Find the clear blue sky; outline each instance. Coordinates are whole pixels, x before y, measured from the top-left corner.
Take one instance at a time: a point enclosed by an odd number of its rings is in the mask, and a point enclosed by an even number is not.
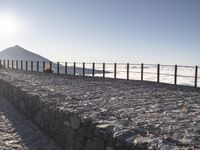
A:
[[[18,45],[56,61],[65,61],[106,62],[158,63],[165,64],[195,64],[200,65],[200,0],[45,0],[0,0],[0,13],[7,13],[16,17],[20,23],[19,31],[16,35],[4,37],[0,35],[0,51],[10,46]]]

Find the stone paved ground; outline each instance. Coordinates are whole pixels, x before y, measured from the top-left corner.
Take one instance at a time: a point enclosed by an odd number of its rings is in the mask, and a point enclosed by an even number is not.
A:
[[[148,149],[200,149],[200,90],[189,87],[176,86],[164,84],[158,84],[150,82],[131,81],[93,78],[87,77],[86,78],[70,76],[66,76],[51,74],[35,73],[6,70],[0,72],[0,77],[16,85],[20,86],[23,90],[33,94],[39,95],[43,101],[48,101],[55,104],[55,106],[63,110],[79,113],[84,119],[89,118],[96,122],[100,128],[110,127],[113,133],[113,137],[128,144],[141,145],[148,145]]]
[[[60,148],[50,139],[45,135],[35,126],[29,121],[20,113],[4,98],[0,96],[0,150],[60,150]]]

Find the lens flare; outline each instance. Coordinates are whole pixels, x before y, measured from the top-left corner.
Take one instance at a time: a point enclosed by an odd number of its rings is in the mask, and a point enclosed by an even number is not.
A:
[[[4,14],[0,14],[0,36],[7,37],[14,36],[18,34],[20,29],[20,23],[18,19],[13,15]]]

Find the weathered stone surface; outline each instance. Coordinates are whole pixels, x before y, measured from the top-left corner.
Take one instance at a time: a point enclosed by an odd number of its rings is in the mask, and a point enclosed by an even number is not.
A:
[[[7,70],[0,70],[0,93],[5,96],[30,119],[64,148],[74,150],[94,148],[94,143],[99,140],[103,143],[101,147],[105,150],[109,148],[115,150],[150,149],[179,149],[188,148],[200,149],[200,107],[199,103],[200,95],[200,90],[189,87],[177,86],[147,82],[118,80],[95,78],[87,77],[83,78],[78,76],[66,76],[60,75]]]
[[[113,148],[109,146],[108,147],[107,145],[106,150],[113,150]]]
[[[76,115],[74,114],[70,116],[70,121],[72,129],[78,129],[80,126],[80,118]]]
[[[104,150],[104,144],[103,140],[96,138],[95,138],[91,140],[89,139],[87,142],[86,149],[84,150]]]

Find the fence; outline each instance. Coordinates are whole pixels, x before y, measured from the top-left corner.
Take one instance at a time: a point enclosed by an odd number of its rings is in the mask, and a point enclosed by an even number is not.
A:
[[[21,70],[41,72],[48,72],[48,71],[59,74],[63,74],[68,75],[66,74],[88,76],[119,79],[136,80],[142,80],[167,83],[174,84],[194,86],[196,88],[198,88],[200,84],[200,79],[199,81],[200,76],[198,72],[199,66],[185,66],[171,65],[149,64],[132,64],[126,63],[128,64],[122,63],[102,63],[68,62],[56,62],[58,63],[51,62],[39,61],[5,60],[0,60],[0,66],[7,68]]]

